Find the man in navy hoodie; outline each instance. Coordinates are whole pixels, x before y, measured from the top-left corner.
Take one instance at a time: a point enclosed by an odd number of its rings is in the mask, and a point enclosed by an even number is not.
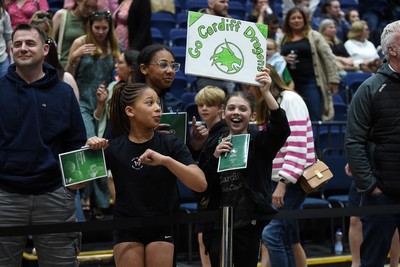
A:
[[[50,66],[43,64],[44,57],[48,54],[49,47],[45,42],[46,38],[44,33],[37,27],[26,24],[19,24],[12,34],[12,51],[14,62],[8,69],[6,76],[0,79],[0,216],[0,227],[21,226],[50,223],[72,222],[76,221],[75,200],[75,191],[63,187],[58,157],[59,153],[77,149],[84,145],[86,140],[86,134],[78,103],[71,87],[60,80],[56,70]],[[33,235],[33,240],[38,256],[39,266],[78,266],[77,255],[80,250],[80,233],[56,233],[58,234]],[[21,266],[22,254],[26,244],[27,236],[18,236],[14,237],[0,237],[0,266]]]

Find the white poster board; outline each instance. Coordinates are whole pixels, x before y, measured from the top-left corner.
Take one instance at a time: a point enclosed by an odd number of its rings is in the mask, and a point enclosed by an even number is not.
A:
[[[264,24],[257,24],[245,21],[235,19],[216,16],[190,11],[188,14],[188,22],[187,45],[185,67],[185,73],[190,75],[199,76],[231,81],[248,84],[259,85],[255,80],[256,74],[262,70],[266,63],[266,43],[268,26]]]

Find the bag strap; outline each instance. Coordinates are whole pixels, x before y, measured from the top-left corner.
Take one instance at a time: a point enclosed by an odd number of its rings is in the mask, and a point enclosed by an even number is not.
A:
[[[40,6],[39,5],[38,0],[34,0],[35,6],[36,6],[36,10],[39,11],[40,10]]]
[[[65,9],[61,9],[60,12],[62,12],[61,15],[59,32],[58,37],[57,49],[57,53],[59,58],[61,57],[62,47],[63,39],[65,31],[65,28],[67,16],[67,10]]]

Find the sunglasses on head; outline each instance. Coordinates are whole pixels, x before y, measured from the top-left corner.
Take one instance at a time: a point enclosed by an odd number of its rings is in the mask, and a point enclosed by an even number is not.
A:
[[[91,18],[91,19],[98,18],[104,18],[108,20],[109,22],[111,19],[111,11],[107,10],[97,10],[93,12],[92,11]]]
[[[35,16],[33,17],[36,17],[38,19],[47,19],[51,20],[53,15],[52,14],[52,13],[44,11],[45,12],[37,12]]]

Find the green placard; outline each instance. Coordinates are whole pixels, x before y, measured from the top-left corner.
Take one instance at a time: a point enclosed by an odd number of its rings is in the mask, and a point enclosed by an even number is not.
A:
[[[187,123],[187,113],[185,112],[177,112],[175,113],[164,113],[162,114],[160,123],[165,123],[170,125],[170,126],[167,130],[171,131],[180,139],[185,143],[186,143]]]
[[[72,151],[65,153],[59,154],[59,157],[62,174],[63,182],[65,186],[69,186],[80,183],[99,178],[105,177],[107,176],[107,172],[104,155],[104,149],[96,150],[92,150],[86,147],[81,149]]]
[[[247,167],[248,153],[249,148],[250,134],[240,134],[238,135],[230,135],[231,139],[230,141],[233,145],[229,153],[223,154],[220,156],[218,164],[218,172],[229,171],[227,170],[243,169]]]

